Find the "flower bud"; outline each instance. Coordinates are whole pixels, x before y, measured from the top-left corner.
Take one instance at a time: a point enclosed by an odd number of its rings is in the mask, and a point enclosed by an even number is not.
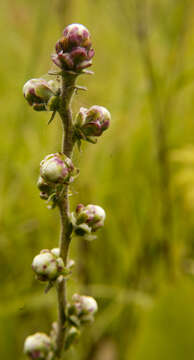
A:
[[[97,312],[98,308],[97,302],[96,301],[93,297],[82,295],[80,295],[76,293],[76,294],[73,295],[72,299],[75,306],[78,314],[94,314]]]
[[[72,214],[73,222],[73,226],[74,224],[76,234],[80,235],[84,235],[88,233],[97,231],[100,228],[104,225],[105,218],[106,216],[105,212],[103,208],[99,206],[90,204],[86,206],[82,205],[84,204],[79,204],[76,209],[75,213]]]
[[[30,357],[32,359],[40,360],[45,359],[48,354],[48,353],[50,350],[51,345],[51,341],[49,337],[45,333],[41,333],[39,332],[27,337],[24,344],[24,353]]]
[[[80,324],[88,322],[92,322],[94,320],[94,316],[98,309],[98,307],[97,303],[95,299],[89,296],[82,296],[78,294],[74,294],[72,298],[72,303],[68,308],[68,313],[70,321],[76,326],[80,326]]]
[[[73,181],[73,176],[74,176],[78,173],[73,164],[70,158],[69,158],[65,155],[60,153],[57,153],[48,155],[41,161],[40,166],[40,173],[42,178],[46,181],[50,183],[68,183]]]
[[[49,281],[56,280],[57,277],[63,273],[65,269],[63,259],[55,255],[56,253],[56,249],[52,249],[54,250],[42,250],[41,253],[34,258],[32,264],[32,268],[35,273],[36,273],[37,277],[40,281]]]
[[[48,82],[46,80],[39,78],[41,79],[32,79],[26,82],[23,88],[24,97],[25,97],[28,102],[33,108],[34,110],[39,111],[43,111],[47,110],[47,103],[48,103],[50,99],[54,94],[51,87],[50,87]]]
[[[71,24],[64,29],[62,38],[57,41],[55,49],[56,49],[56,54],[52,55],[52,59],[55,64],[59,67],[64,70],[71,70],[79,72],[84,69],[92,65],[92,60],[91,60],[94,55],[94,51],[91,47],[91,37],[89,32],[86,27],[80,24]]]
[[[111,118],[111,116],[108,110],[104,107],[96,105],[94,105],[87,111],[86,116],[85,123],[83,126],[82,130],[86,136],[100,136],[109,126]]]
[[[90,48],[91,46],[91,37],[89,32],[87,28],[81,24],[71,24],[66,27],[63,32],[64,37],[67,39],[68,47],[71,48],[78,46],[86,48]]]
[[[81,138],[87,140],[91,137],[97,137],[101,136],[104,131],[109,127],[111,116],[108,110],[104,107],[96,105],[95,105],[88,109],[84,108],[80,108],[80,110],[76,118],[76,125],[78,138]]]

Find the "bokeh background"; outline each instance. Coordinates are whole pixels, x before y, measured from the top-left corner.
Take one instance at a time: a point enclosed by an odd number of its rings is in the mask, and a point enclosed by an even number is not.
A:
[[[106,106],[112,113],[111,127],[99,140],[97,145],[85,144],[81,153],[75,152],[74,161],[81,171],[79,177],[72,187],[71,205],[73,209],[78,202],[98,204],[105,208],[107,215],[106,223],[97,240],[89,243],[77,238],[72,240],[71,257],[76,260],[76,268],[68,285],[69,299],[74,291],[91,294],[99,301],[99,311],[95,323],[85,329],[79,344],[65,355],[64,359],[91,360],[182,360],[194,358],[194,126],[194,4],[192,0],[4,0],[0,1],[0,40],[1,46],[0,69],[0,287],[0,354],[2,359],[17,360],[25,358],[22,352],[24,337],[37,331],[48,332],[52,321],[56,319],[56,300],[54,288],[45,296],[43,286],[35,280],[31,268],[32,258],[43,248],[57,247],[59,228],[59,218],[56,210],[48,210],[44,201],[40,200],[36,184],[40,162],[46,154],[61,150],[61,125],[58,118],[47,127],[48,114],[33,112],[23,99],[22,86],[30,78],[42,76],[53,67],[50,59],[55,43],[65,26],[73,22],[83,23],[91,32],[96,55],[93,63],[94,77],[84,76],[79,79],[79,84],[88,87],[88,92],[77,95],[74,104],[75,112],[82,106],[88,107],[94,104]]]

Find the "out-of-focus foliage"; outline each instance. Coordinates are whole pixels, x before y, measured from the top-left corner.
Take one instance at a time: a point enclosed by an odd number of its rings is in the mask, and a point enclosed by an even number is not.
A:
[[[70,297],[74,291],[87,292],[99,301],[99,312],[95,323],[84,330],[79,346],[67,353],[67,359],[89,360],[193,359],[194,315],[193,311],[194,297],[193,269],[194,245],[194,153],[193,149],[194,137],[194,50],[194,4],[192,0],[71,0],[1,0],[0,5],[1,54],[0,61],[0,108],[1,112],[0,131],[0,285],[0,354],[2,359],[11,360],[25,359],[22,352],[24,337],[36,331],[47,331],[56,317],[56,296],[53,288],[46,296],[43,292],[43,286],[35,281],[30,265],[34,256],[43,248],[54,248],[58,243],[59,223],[57,210],[49,211],[40,199],[36,185],[40,162],[46,154],[60,150],[61,125],[58,118],[47,127],[48,114],[36,113],[30,109],[22,97],[22,86],[28,79],[45,74],[53,66],[49,57],[63,28],[73,22],[82,23],[90,29],[96,54],[94,58],[94,77],[81,77],[78,84],[88,86],[89,92],[76,96],[74,108],[78,110],[80,106],[90,107],[94,104],[105,106],[113,113],[111,127],[99,140],[97,145],[85,144],[81,153],[75,152],[74,161],[81,171],[79,177],[72,186],[72,210],[78,202],[100,204],[107,212],[106,223],[97,240],[89,244],[76,238],[72,242],[71,256],[78,262],[72,278],[68,284]],[[165,125],[165,150],[170,168],[166,175],[162,157],[158,156],[158,150],[164,139],[158,125]],[[163,238],[167,238],[173,255],[169,263],[161,246]],[[161,174],[169,186],[169,193],[161,192]],[[172,220],[161,218],[164,208]],[[164,199],[164,194],[171,205],[169,210]]]
[[[174,164],[178,165],[173,177],[172,178],[174,191],[177,195],[179,194],[182,199],[186,209],[184,210],[189,210],[193,211],[194,203],[194,149],[193,145],[189,145],[184,147],[177,150],[173,150],[171,153],[171,159]]]
[[[154,360],[156,359],[161,360],[165,359],[167,360],[174,359],[179,360],[192,358],[193,350],[193,343],[194,329],[193,325],[194,321],[194,311],[193,307],[194,293],[190,286],[187,284],[181,284],[174,288],[167,288],[161,293],[159,298],[157,298],[154,308],[142,319],[142,323],[138,334],[134,343],[134,347],[135,351],[133,355],[133,360]]]

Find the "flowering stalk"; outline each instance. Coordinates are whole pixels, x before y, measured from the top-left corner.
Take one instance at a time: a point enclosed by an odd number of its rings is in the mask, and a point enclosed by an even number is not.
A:
[[[61,118],[63,126],[63,135],[62,152],[70,158],[72,154],[74,144],[73,139],[73,126],[72,121],[71,100],[74,93],[74,88],[76,77],[76,75],[69,74],[67,80],[65,76],[62,76],[62,89],[60,106],[59,111]],[[60,248],[60,253],[63,260],[66,265],[67,262],[68,251],[71,239],[72,228],[70,220],[69,208],[68,191],[68,183],[64,189],[64,196],[60,199],[58,203],[60,214],[61,221]],[[64,277],[58,280],[58,310],[59,316],[56,343],[56,353],[59,357],[61,353],[64,343],[64,337],[65,329],[64,325],[66,320],[66,281]]]
[[[72,100],[76,89],[81,88],[76,85],[76,80],[79,75],[87,73],[86,68],[92,65],[93,50],[89,31],[81,24],[72,24],[65,28],[62,38],[57,41],[56,52],[52,57],[53,62],[60,68],[60,82],[48,81],[44,79],[31,79],[23,87],[24,96],[29,104],[35,111],[52,111],[52,121],[57,111],[62,121],[63,133],[62,149],[61,153],[49,154],[40,162],[40,176],[37,183],[41,199],[46,200],[51,208],[58,207],[61,221],[61,229],[59,247],[51,250],[42,250],[33,260],[32,267],[38,280],[48,283],[46,291],[55,286],[57,291],[58,305],[58,321],[52,324],[52,328],[49,336],[43,333],[37,333],[26,338],[23,351],[32,359],[45,360],[52,360],[56,358],[61,358],[63,352],[78,340],[82,326],[93,321],[98,307],[96,301],[91,297],[74,294],[71,302],[67,301],[66,279],[71,275],[71,269],[74,262],[68,259],[69,246],[73,235],[82,237],[86,240],[96,238],[93,234],[104,225],[105,213],[101,207],[96,205],[85,205],[79,204],[74,212],[70,213],[69,196],[69,187],[79,173],[72,161],[73,149],[76,143],[80,148],[82,141],[96,143],[96,139],[109,127],[110,117],[109,111],[105,107],[94,105],[89,109],[81,108],[74,121],[71,106]]]

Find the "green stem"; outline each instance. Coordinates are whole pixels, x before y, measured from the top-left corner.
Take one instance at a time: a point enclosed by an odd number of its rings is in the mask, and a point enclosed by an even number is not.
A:
[[[62,78],[61,99],[60,103],[59,112],[62,122],[63,127],[63,131],[62,152],[71,159],[74,145],[73,136],[73,123],[72,116],[71,103],[75,88],[76,75],[68,74],[62,74]],[[58,204],[60,215],[61,223],[60,244],[59,242],[60,251],[60,255],[64,261],[65,267],[67,264],[67,260],[72,231],[70,222],[69,217],[69,208],[68,189],[68,185],[65,185],[64,193]],[[66,296],[66,281],[63,277],[59,277],[57,286],[58,304],[58,323],[56,345],[55,353],[56,357],[60,358],[64,347],[65,332],[66,314],[66,307],[67,303]]]

